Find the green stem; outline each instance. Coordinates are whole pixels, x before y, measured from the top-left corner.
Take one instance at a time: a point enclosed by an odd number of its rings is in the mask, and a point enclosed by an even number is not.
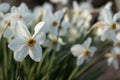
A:
[[[49,79],[49,73],[53,65],[53,64],[55,57],[55,51],[56,53],[55,49],[52,54],[48,68],[47,73],[45,75],[42,79],[43,80]]]
[[[79,68],[79,66],[75,67],[74,69],[71,73],[68,79],[69,80],[71,80],[74,76],[78,70]]]
[[[44,52],[41,60],[39,64],[38,65],[37,69],[37,73],[39,76],[39,72],[43,63],[43,61],[48,53],[48,47]]]
[[[66,53],[63,57],[62,55],[62,58],[58,60],[57,64],[58,64],[64,60],[65,58],[66,60],[66,57],[71,53],[70,52]]]
[[[6,80],[7,78],[7,69],[8,71],[7,66],[7,45],[6,47],[7,43],[6,45],[7,42],[5,38],[3,38],[2,42],[3,40],[3,48],[4,60],[4,70]]]
[[[21,80],[20,69],[21,69],[21,65],[18,61],[17,65],[16,74],[16,80]]]
[[[91,63],[86,66],[77,73],[75,77],[77,78],[78,77],[81,75],[91,67],[97,62],[99,61],[97,60],[99,60],[103,57],[101,56],[96,58],[91,62]]]

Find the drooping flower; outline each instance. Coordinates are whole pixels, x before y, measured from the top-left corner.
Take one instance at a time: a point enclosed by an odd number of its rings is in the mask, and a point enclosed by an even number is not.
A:
[[[14,59],[17,61],[23,61],[23,60],[28,54],[34,61],[39,62],[41,60],[42,54],[42,50],[41,46],[38,45],[42,45],[44,43],[45,39],[45,33],[42,31],[43,25],[46,23],[42,22],[39,23],[35,26],[34,31],[35,31],[32,37],[30,33],[28,30],[26,25],[22,22],[18,22],[17,30],[16,32],[17,36],[9,43],[8,47],[12,50],[14,51]]]
[[[96,48],[94,47],[90,47],[90,45],[92,41],[92,39],[90,37],[85,41],[84,42],[82,45],[80,44],[73,45],[71,48],[71,51],[74,56],[77,57],[77,64],[78,66],[82,64],[87,58],[88,61],[89,57],[92,57],[93,56],[95,51],[96,51]]]

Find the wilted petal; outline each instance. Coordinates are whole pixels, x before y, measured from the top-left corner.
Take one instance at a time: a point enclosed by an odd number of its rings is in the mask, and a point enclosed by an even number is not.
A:
[[[34,47],[30,47],[29,54],[32,59],[37,62],[41,62],[40,61],[42,57],[42,48],[40,46],[36,45]]]
[[[25,46],[26,46],[26,41],[23,39],[19,37],[17,37],[11,41],[8,46],[10,49],[16,52],[18,51]]]
[[[19,62],[23,61],[23,59],[27,56],[29,49],[29,47],[27,46],[24,47],[19,50],[20,51],[14,52],[14,59],[17,61],[21,61]]]

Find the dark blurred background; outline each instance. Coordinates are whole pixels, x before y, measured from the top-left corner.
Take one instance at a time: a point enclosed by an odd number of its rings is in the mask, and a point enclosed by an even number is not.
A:
[[[32,8],[37,5],[41,5],[45,2],[50,2],[50,0],[0,0],[0,2],[9,2],[13,5],[17,5],[16,6],[20,4],[21,2],[25,2],[30,8]],[[92,3],[94,7],[99,7],[106,4],[108,1],[113,1],[111,2],[115,3],[115,1],[120,1],[118,0],[92,0]],[[79,3],[83,1],[88,1],[86,0],[77,0]],[[73,0],[69,0],[69,4],[71,4]]]

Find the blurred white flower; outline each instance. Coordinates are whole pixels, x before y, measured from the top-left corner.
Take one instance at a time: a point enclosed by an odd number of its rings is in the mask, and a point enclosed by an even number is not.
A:
[[[62,3],[63,5],[67,4],[69,0],[49,0],[53,3]]]
[[[89,28],[90,26],[90,22],[92,18],[92,17],[91,13],[93,9],[91,3],[87,2],[82,2],[84,3],[79,4],[75,1],[73,1],[73,8],[72,12],[73,12],[72,20],[72,24],[73,24],[78,28],[76,29],[80,31],[77,32],[82,32]]]
[[[68,32],[69,28],[70,30],[71,24],[68,18],[69,18],[67,12],[64,16],[64,18],[61,24],[61,25],[58,30],[59,30],[59,36],[67,36],[69,33],[68,34],[69,30]]]
[[[117,21],[120,17],[120,12],[116,13],[112,18],[112,12],[108,9],[104,8],[103,10],[104,10],[101,14],[103,20],[105,25],[103,32],[103,34],[101,36],[101,40],[103,41],[107,39],[109,39],[115,42],[116,42],[116,30],[120,30],[120,26],[117,22]]]
[[[80,44],[73,45],[71,48],[71,51],[74,56],[77,57],[77,64],[78,66],[82,64],[87,58],[88,61],[89,57],[92,57],[93,56],[95,51],[96,51],[96,48],[94,47],[90,47],[90,45],[92,41],[92,39],[90,37],[85,41],[84,42],[82,45]]]
[[[14,59],[17,61],[23,61],[24,58],[29,54],[29,55],[34,61],[39,62],[41,60],[42,54],[42,50],[41,46],[38,46],[44,43],[45,39],[45,33],[41,30],[43,27],[45,23],[43,22],[38,23],[35,27],[34,30],[35,31],[32,37],[31,36],[28,30],[26,25],[24,23],[20,22],[18,22],[17,30],[16,32],[17,36],[9,43],[8,47],[12,50],[14,51]]]
[[[65,45],[65,42],[63,42],[62,38],[55,36],[57,37],[53,36],[55,37],[51,36],[50,35],[49,39],[47,39],[43,45],[44,47],[48,47],[49,51],[53,50],[58,51],[59,51],[62,45]]]
[[[60,24],[60,22],[64,14],[64,11],[60,10],[58,11],[57,11],[53,14],[54,13],[47,11],[49,12],[46,12],[43,20],[46,22],[45,27],[45,31],[49,33],[49,35],[58,35],[58,31]],[[48,13],[49,13],[49,14],[48,15]]]
[[[34,16],[32,12],[30,11],[25,3],[20,3],[22,4],[18,7],[13,6],[11,9],[10,13],[7,13],[5,16],[5,20],[7,21],[11,21],[12,20],[16,22],[19,21],[23,21],[28,25],[32,25],[32,24],[34,20]]]
[[[48,13],[53,11],[53,6],[51,4],[47,3],[46,2],[43,6],[39,6],[35,7],[33,11],[36,22],[40,22],[38,21],[43,20],[43,16],[44,17],[46,12],[48,12]]]
[[[27,27],[28,26],[32,25],[34,18],[33,14],[32,13],[28,8],[26,4],[22,3],[20,3],[22,4],[18,7],[13,6],[11,9],[11,12],[6,14],[3,16],[3,20],[5,24],[4,23],[5,27],[4,25],[5,30],[4,33],[4,37],[9,38],[10,38],[14,37],[16,32],[15,33],[16,29],[17,21],[23,21],[26,25],[27,23]]]
[[[71,26],[69,30],[70,34],[69,35],[69,41],[74,41],[80,37],[82,37],[80,36],[86,34],[86,32],[90,26],[90,22],[92,18],[91,11],[92,13],[93,8],[90,2],[83,2],[79,4],[78,5],[77,1],[73,1],[72,18],[71,16]]]
[[[8,3],[1,3],[0,6],[0,12],[7,12],[10,8],[10,4]]]
[[[111,54],[109,54],[110,56],[108,58],[108,65],[113,65],[116,70],[118,70],[119,66],[120,54],[120,48],[116,47],[115,47],[111,50]]]

